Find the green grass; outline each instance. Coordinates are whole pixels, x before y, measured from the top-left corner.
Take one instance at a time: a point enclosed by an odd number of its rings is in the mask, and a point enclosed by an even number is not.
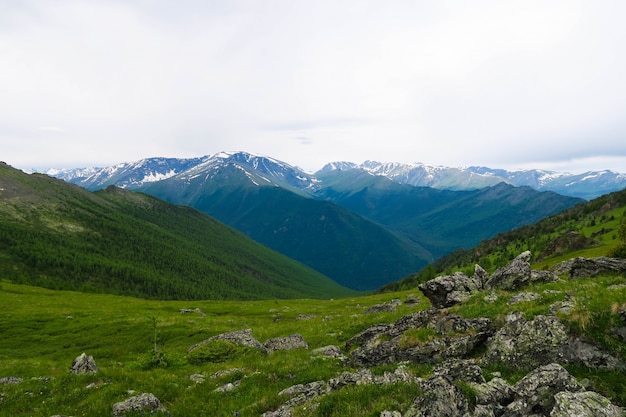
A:
[[[128,390],[154,393],[174,416],[232,416],[235,410],[243,416],[257,416],[285,401],[276,394],[283,389],[295,384],[329,379],[346,370],[338,361],[312,357],[307,349],[267,354],[254,350],[240,350],[217,361],[189,361],[187,349],[193,344],[220,333],[249,328],[259,341],[301,333],[311,349],[331,344],[342,346],[346,340],[371,324],[392,321],[415,310],[415,306],[401,305],[396,313],[364,314],[367,308],[408,294],[389,294],[336,300],[204,301],[157,301],[110,295],[59,291],[2,282],[0,286],[0,376],[15,376],[25,379],[21,384],[0,386],[3,397],[1,416],[48,416],[56,414],[79,416],[110,416],[112,404],[128,397]],[[101,371],[95,376],[71,376],[69,370],[72,360],[82,352],[93,355]],[[231,393],[216,393],[214,388],[241,378],[239,388]],[[243,368],[242,372],[212,380],[209,376],[218,371],[232,368]],[[166,359],[162,365],[150,363],[155,341],[155,322],[157,349]],[[203,384],[193,383],[188,377],[198,372],[207,377]],[[178,312],[184,308],[201,308],[206,316],[196,312],[185,314]],[[300,314],[316,315],[308,320],[297,320]],[[54,378],[48,381],[39,377]]]

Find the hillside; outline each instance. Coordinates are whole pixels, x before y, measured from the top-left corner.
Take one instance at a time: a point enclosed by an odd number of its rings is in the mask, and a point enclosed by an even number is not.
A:
[[[359,215],[331,202],[316,200],[266,182],[239,168],[236,163],[220,167],[219,171],[201,175],[179,176],[153,183],[139,188],[144,192],[174,203],[189,205],[212,216],[242,232],[254,240],[309,266],[347,287],[357,290],[371,290],[421,268],[431,259],[430,254],[417,243],[412,242]]]
[[[326,277],[249,239],[242,234],[191,208],[174,206],[149,196],[111,187],[95,193],[40,174],[28,175],[1,163],[0,177],[0,275],[13,281],[52,288],[131,295],[150,298],[173,299],[246,299],[342,296],[351,293]]]
[[[585,203],[580,204],[531,224],[498,234],[493,238],[485,240],[471,249],[455,251],[439,259],[420,272],[397,282],[383,287],[380,291],[388,291],[414,287],[419,283],[436,275],[456,270],[473,271],[474,265],[478,264],[492,272],[497,268],[502,266],[511,259],[523,248],[529,249],[533,255],[533,268],[540,269],[551,267],[557,262],[577,256],[589,257],[606,256],[625,256],[625,252],[616,253],[616,249],[624,245],[624,236],[619,234],[626,224],[626,190],[605,195]]]

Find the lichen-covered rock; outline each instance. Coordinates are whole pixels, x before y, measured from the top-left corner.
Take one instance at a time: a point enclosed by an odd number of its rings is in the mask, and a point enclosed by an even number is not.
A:
[[[483,375],[482,370],[475,362],[474,360],[464,359],[452,359],[444,361],[433,370],[433,374],[436,375],[445,377],[454,382],[457,381],[469,382],[478,384],[485,383],[485,379]]]
[[[312,356],[320,356],[328,358],[337,359],[344,361],[347,359],[338,346],[333,345],[329,345],[312,350],[311,353]]]
[[[562,262],[553,268],[553,273],[560,275],[566,274],[571,279],[589,277],[594,277],[608,272],[621,273],[626,271],[626,259],[610,258],[606,257],[588,258],[579,257]]]
[[[280,350],[293,350],[299,348],[303,348],[308,349],[308,344],[300,334],[295,334],[285,337],[280,337],[267,340],[264,344],[264,348],[269,352]]]
[[[530,251],[525,251],[516,257],[512,262],[505,266],[497,269],[489,278],[485,284],[486,288],[491,289],[516,290],[530,283],[532,278],[531,273],[531,267],[529,262],[532,256]]]
[[[139,395],[131,397],[124,401],[116,403],[113,406],[112,413],[114,417],[118,417],[134,411],[138,412],[147,411],[151,412],[154,411],[166,411],[165,407],[161,403],[152,393],[144,393]]]
[[[544,316],[540,315],[529,321],[525,320],[521,312],[507,314],[505,325],[498,330],[492,338],[487,341],[487,349],[480,363],[485,364],[499,364],[510,366],[530,368],[562,360],[562,347],[570,339],[565,327],[553,316]]]
[[[555,404],[550,414],[550,417],[624,417],[624,410],[617,406],[612,404],[610,400],[595,392],[587,391],[581,392],[560,392],[555,395]]]
[[[612,370],[624,367],[624,363],[620,360],[602,351],[597,347],[578,338],[571,337],[568,342],[562,346],[562,352],[564,360],[568,363],[586,366],[586,367],[596,369],[607,369]]]
[[[479,275],[475,274],[474,276],[470,277],[461,272],[457,272],[452,275],[442,276],[436,277],[418,286],[422,292],[430,301],[434,308],[446,308],[461,303],[467,299],[472,295],[482,290],[483,284],[480,280]]]
[[[365,314],[371,314],[383,312],[395,312],[398,306],[402,304],[401,300],[397,299],[394,299],[387,303],[377,304],[372,306],[365,311]]]
[[[496,377],[487,382],[476,384],[471,382],[470,385],[476,393],[476,403],[480,405],[487,405],[493,407],[503,406],[511,402],[514,396],[513,388],[506,380]]]
[[[83,353],[74,359],[70,368],[70,373],[75,374],[95,374],[98,372],[98,368],[93,357]]]
[[[422,384],[422,395],[418,396],[410,407],[403,416],[408,417],[463,417],[468,411],[468,401],[461,389],[446,378],[441,376],[435,376]]]
[[[210,342],[214,340],[223,340],[237,345],[255,348],[265,351],[265,347],[252,335],[251,329],[246,329],[237,331],[225,333],[218,335],[214,336],[196,344],[192,345],[188,350],[190,352],[197,348]]]
[[[560,365],[556,363],[552,363],[538,368],[529,373],[516,384],[514,385],[513,389],[519,401],[526,405],[525,411],[526,415],[540,411],[545,414],[551,410],[555,403],[554,396],[558,393],[563,391],[576,392],[581,391],[583,388],[572,375],[571,375]]]

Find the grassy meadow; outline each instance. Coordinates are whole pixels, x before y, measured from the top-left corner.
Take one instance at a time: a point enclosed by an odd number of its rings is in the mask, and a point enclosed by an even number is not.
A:
[[[0,286],[0,377],[14,376],[24,378],[21,384],[0,385],[0,416],[111,416],[112,405],[136,393],[151,392],[159,398],[172,416],[259,416],[266,411],[275,409],[286,400],[277,393],[292,385],[333,378],[345,371],[355,371],[336,360],[311,356],[310,350],[331,344],[344,347],[345,341],[371,324],[392,322],[403,315],[429,307],[429,302],[416,290],[332,300],[214,301],[156,301],[109,295],[51,290],[3,282]],[[498,299],[489,305],[481,293],[451,311],[467,317],[485,316],[501,322],[509,311],[522,310],[528,318],[538,314],[549,314],[549,305],[570,295],[577,301],[573,312],[560,317],[572,330],[621,358],[626,358],[626,345],[610,335],[610,328],[620,324],[618,311],[626,305],[626,281],[622,275],[537,285],[529,289],[543,295],[541,300],[513,305],[507,304],[512,293],[498,292]],[[417,384],[399,384],[388,386],[354,386],[341,389],[295,410],[294,416],[378,416],[382,410],[404,410],[420,392]],[[213,335],[249,328],[259,341],[301,333],[310,348],[266,354],[252,349],[218,352],[208,361],[196,361],[186,355],[190,346]],[[594,389],[621,405],[626,405],[626,382],[623,373],[569,368],[576,378],[589,380]],[[68,374],[72,360],[83,352],[93,356],[100,370],[98,374],[79,376]],[[414,296],[422,301],[417,305],[404,303],[394,312],[365,314],[366,308],[398,298],[403,301]],[[495,369],[511,382],[521,378],[528,370]],[[412,363],[408,368],[417,376],[427,377],[433,367]],[[241,379],[240,385],[231,392],[215,392],[215,388]],[[241,368],[234,373],[211,379],[214,372]],[[200,384],[189,379],[192,374],[203,374],[207,379]],[[376,374],[395,369],[395,365],[371,369]],[[197,309],[203,310],[184,314],[179,309]]]

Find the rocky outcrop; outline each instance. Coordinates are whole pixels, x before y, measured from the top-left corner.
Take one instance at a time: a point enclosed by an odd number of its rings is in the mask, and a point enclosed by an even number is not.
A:
[[[581,392],[559,392],[554,396],[555,404],[550,414],[550,417],[622,417],[625,415],[624,410],[619,407],[612,404],[608,399],[597,393],[592,391],[585,391]]]
[[[491,321],[485,318],[465,319],[456,315],[449,315],[433,310],[426,310],[402,317],[393,324],[371,326],[349,340],[346,344],[346,350],[352,350],[350,357],[351,363],[357,366],[369,366],[406,361],[417,363],[435,363],[450,358],[463,358],[468,356],[492,334]],[[419,334],[413,335],[406,332],[410,330],[416,330]]]
[[[165,407],[161,403],[152,393],[144,393],[139,395],[131,397],[124,401],[116,403],[113,406],[112,413],[114,417],[119,417],[131,412],[141,412],[166,411]]]
[[[214,336],[203,341],[195,344],[191,346],[187,351],[190,352],[197,348],[210,342],[214,340],[223,340],[232,343],[236,345],[249,347],[258,349],[265,350],[265,346],[255,338],[252,334],[251,329],[246,329],[237,331],[225,333],[218,335]]]
[[[397,299],[394,299],[389,302],[380,304],[373,305],[365,311],[365,314],[371,314],[383,312],[395,312],[398,306],[402,304],[401,300]]]
[[[523,368],[532,368],[554,362],[582,365],[593,368],[615,369],[624,366],[619,360],[601,351],[594,346],[570,335],[564,325],[554,316],[539,315],[531,320],[526,320],[520,312],[515,312],[507,315],[505,324],[486,342],[486,350],[481,360],[483,364],[498,364]]]
[[[606,257],[588,258],[578,257],[561,263],[555,266],[552,271],[558,275],[566,275],[571,279],[586,277],[593,277],[607,273],[621,273],[626,272],[626,259],[610,258]]]
[[[421,383],[422,395],[418,396],[408,410],[404,415],[406,417],[423,417],[464,416],[469,411],[468,401],[460,388],[447,378],[440,376],[435,376],[422,384]]]
[[[70,373],[75,374],[95,374],[98,372],[98,368],[93,357],[83,353],[75,358],[70,368]]]
[[[267,352],[271,352],[279,350],[293,350],[299,348],[303,348],[308,349],[308,344],[300,334],[294,334],[289,336],[270,339],[264,342],[263,346]]]

